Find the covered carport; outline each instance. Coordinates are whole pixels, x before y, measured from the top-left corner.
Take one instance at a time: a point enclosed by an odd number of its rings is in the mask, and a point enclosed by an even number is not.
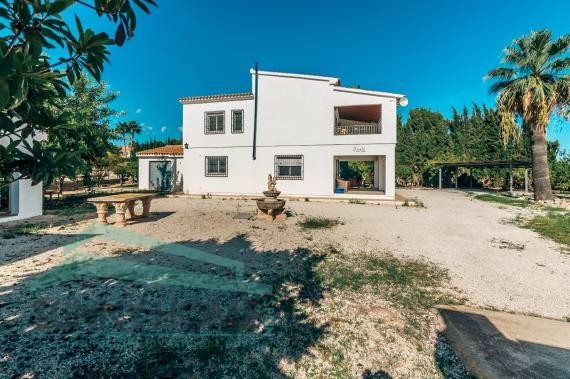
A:
[[[442,168],[452,169],[455,180],[455,188],[458,188],[458,172],[459,168],[463,168],[468,169],[468,173],[470,182],[470,188],[472,188],[472,176],[471,174],[473,169],[481,168],[487,168],[491,169],[496,168],[505,168],[509,169],[509,188],[510,192],[513,192],[513,168],[524,168],[524,181],[525,193],[528,193],[528,186],[529,182],[528,177],[528,170],[532,167],[532,163],[527,161],[513,160],[493,160],[489,161],[470,161],[448,162],[443,162],[435,163],[439,171],[439,189],[442,189]]]

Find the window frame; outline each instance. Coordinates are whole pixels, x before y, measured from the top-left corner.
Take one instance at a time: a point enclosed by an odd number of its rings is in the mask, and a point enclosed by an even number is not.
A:
[[[227,177],[228,175],[228,160],[229,162],[228,156],[205,156],[205,169],[204,174],[205,172],[205,177]],[[211,158],[215,158],[217,159],[221,158],[225,159],[225,169],[226,167],[225,173],[209,173],[208,168],[209,159],[213,159]],[[219,162],[218,164],[218,170],[219,168]]]
[[[286,155],[274,155],[274,174],[276,179],[281,180],[304,180],[304,155],[300,154],[290,154]],[[293,175],[285,176],[279,175],[279,167],[283,166],[292,167],[297,167],[290,165],[278,165],[278,161],[285,159],[301,159],[300,169],[301,167],[301,172],[299,176],[291,176]]]
[[[225,134],[225,113],[224,109],[219,111],[205,111],[204,114],[204,133],[205,135],[218,134]],[[221,114],[222,116],[222,130],[220,131],[212,131],[209,129],[210,125],[210,120],[209,116],[214,115],[214,114],[218,115]]]
[[[245,129],[244,116],[244,110],[242,109],[232,109],[231,112],[231,133],[234,134],[243,134]],[[238,113],[241,113],[241,131],[236,131],[235,126],[235,120],[234,115]]]

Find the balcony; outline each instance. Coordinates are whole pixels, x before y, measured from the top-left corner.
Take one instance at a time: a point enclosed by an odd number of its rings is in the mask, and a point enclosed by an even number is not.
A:
[[[358,135],[377,134],[381,134],[381,127],[380,123],[372,123],[368,124],[364,124],[344,125],[339,125],[335,126],[334,135]]]
[[[335,118],[334,135],[362,135],[381,134],[381,105],[351,105],[349,106],[339,106],[335,107]]]

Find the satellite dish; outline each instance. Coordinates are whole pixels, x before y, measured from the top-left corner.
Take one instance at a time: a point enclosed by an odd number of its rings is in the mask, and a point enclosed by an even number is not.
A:
[[[408,105],[408,99],[405,97],[403,97],[399,99],[398,102],[399,105],[404,107]]]

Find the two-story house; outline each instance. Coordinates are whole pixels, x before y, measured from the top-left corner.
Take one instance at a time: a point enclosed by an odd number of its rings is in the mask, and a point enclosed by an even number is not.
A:
[[[395,194],[396,107],[407,103],[404,95],[342,87],[339,78],[252,70],[252,92],[246,93],[188,97],[179,99],[183,105],[184,179],[184,193],[195,194],[258,196],[265,189],[268,174],[276,175],[279,189],[284,196],[392,200]]]

